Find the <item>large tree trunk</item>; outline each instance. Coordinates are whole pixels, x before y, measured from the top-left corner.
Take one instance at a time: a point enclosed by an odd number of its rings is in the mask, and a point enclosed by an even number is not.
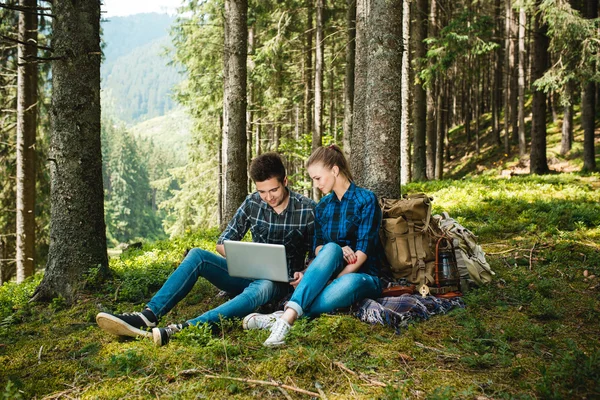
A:
[[[584,171],[595,171],[596,169],[594,136],[595,132],[596,92],[596,84],[593,82],[585,82],[582,97],[582,111],[581,122],[584,133],[583,168]],[[584,16],[589,19],[594,19],[598,17],[598,0],[586,0],[584,8]]]
[[[399,172],[400,150],[400,135],[399,128],[401,121],[401,89],[397,82],[401,82],[402,42],[402,0],[369,0],[370,6],[367,31],[368,41],[368,66],[367,81],[366,128],[364,152],[364,171],[359,184],[375,192],[377,196],[397,198],[400,193],[400,176]]]
[[[510,27],[510,104],[511,111],[510,118],[510,124],[512,132],[511,136],[513,144],[518,142],[518,75],[517,71],[518,55],[518,30],[516,13],[511,8]]]
[[[426,92],[420,80],[418,80],[414,87],[413,112],[413,180],[418,181],[427,180],[426,138],[426,127],[427,107]],[[424,40],[427,36],[427,0],[417,0],[415,3],[413,38],[413,42],[415,46],[414,59],[421,59],[425,57],[426,53],[426,48]],[[415,68],[415,75],[419,71]]]
[[[533,94],[532,109],[531,153],[530,156],[530,172],[537,174],[544,174],[549,172],[546,153],[546,96],[544,92],[540,90],[534,90]],[[535,16],[534,41],[534,55],[532,73],[532,82],[542,77],[547,67],[548,41],[546,34],[546,28],[543,24],[539,14]]]
[[[254,118],[255,86],[251,80],[248,84],[246,120],[246,136],[247,140],[246,151],[246,166],[251,163],[253,152],[253,133]],[[248,46],[247,69],[247,74],[251,75],[255,67],[255,63],[253,58],[255,46],[255,27],[253,24],[248,30]],[[248,192],[252,192],[252,180],[248,173],[247,181],[248,185]]]
[[[410,21],[410,0],[403,0],[402,19],[402,53],[401,76],[401,114],[400,160],[401,164],[400,173],[400,179],[402,186],[410,182],[410,144],[409,121],[409,98],[410,94],[409,83],[409,59]]]
[[[505,90],[504,97],[504,150],[506,155],[510,154],[510,127],[511,113],[514,113],[514,110],[511,110],[511,104],[510,100],[511,96],[511,73],[512,69],[511,64],[511,21],[512,15],[511,6],[512,0],[505,0],[505,32],[504,63],[506,71],[504,75],[504,86]]]
[[[17,282],[23,282],[25,278],[33,275],[35,262],[35,184],[36,180],[35,151],[37,116],[37,65],[34,59],[37,55],[37,15],[32,12],[19,12],[18,72],[17,78],[17,159],[16,202],[16,264]],[[18,3],[21,7],[34,9],[37,5],[37,0],[22,0]]]
[[[314,129],[312,137],[312,152],[322,145],[322,133],[323,119],[322,115],[323,109],[323,80],[324,58],[323,12],[324,10],[324,0],[317,0],[316,15],[316,33],[315,70],[314,105]],[[313,187],[313,199],[318,200],[320,197],[320,192],[317,187]]]
[[[518,37],[518,51],[519,55],[518,60],[518,130],[519,155],[522,160],[526,154],[527,148],[526,148],[525,125],[525,69],[524,67],[526,55],[525,48],[525,35],[526,13],[524,4],[521,4],[519,12]]]
[[[303,69],[305,81],[304,103],[305,111],[305,133],[307,134],[313,131],[313,115],[312,111],[313,101],[311,90],[313,87],[313,65],[312,67],[313,37],[313,0],[306,0],[307,18],[306,34],[305,51],[304,49],[305,56]]]
[[[352,156],[350,165],[354,179],[358,182],[362,182],[364,173],[365,155],[363,150],[366,145],[365,140],[366,123],[367,81],[368,57],[368,41],[367,36],[368,30],[367,21],[369,14],[369,0],[357,0],[356,11],[356,44],[355,63],[354,102],[352,124],[352,131],[350,145],[350,153],[357,156]]]
[[[347,15],[346,19],[347,25],[346,61],[345,72],[344,101],[343,143],[344,151],[349,160],[351,157],[351,138],[353,127],[354,101],[355,58],[356,18],[356,0],[347,0]]]
[[[247,41],[247,0],[225,0],[225,27],[224,102],[223,139],[224,193],[224,201],[223,222],[229,221],[234,215],[237,209],[247,195],[246,184],[247,171],[246,156],[246,115]]]
[[[97,268],[96,276],[102,278],[108,271],[108,265],[104,216],[100,122],[100,2],[92,0],[81,0],[77,2],[58,1],[52,2],[53,26],[53,55],[61,59],[52,62],[52,101],[51,118],[52,126],[49,155],[51,182],[50,200],[51,204],[50,243],[46,272],[34,295],[34,300],[47,300],[59,295],[69,302],[73,302],[85,282],[84,276],[90,269]]]
[[[427,175],[428,179],[435,179],[436,157],[437,150],[436,129],[436,120],[439,116],[436,113],[436,80],[433,78],[426,91],[427,112],[426,121],[426,133],[427,145],[426,149]],[[429,16],[429,22],[430,32],[429,36],[436,37],[437,33],[437,0],[431,0]]]
[[[502,26],[500,17],[501,9],[501,0],[495,0],[495,15],[496,27],[495,32],[498,43],[498,47],[494,53],[495,60],[493,93],[492,96],[492,131],[493,137],[497,145],[501,146],[500,123],[500,114],[502,99],[502,82],[503,60],[503,51],[500,42],[502,35]]]

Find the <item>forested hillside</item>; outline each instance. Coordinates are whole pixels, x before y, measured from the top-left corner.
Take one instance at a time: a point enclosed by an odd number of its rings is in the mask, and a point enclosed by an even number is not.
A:
[[[171,94],[173,87],[181,81],[183,76],[174,66],[169,65],[170,59],[167,53],[170,46],[169,31],[174,18],[166,14],[154,14],[150,13],[123,17],[113,17],[102,22],[104,50],[105,58],[102,65],[102,102],[104,114],[120,120],[129,125],[155,117],[164,115],[177,106]]]

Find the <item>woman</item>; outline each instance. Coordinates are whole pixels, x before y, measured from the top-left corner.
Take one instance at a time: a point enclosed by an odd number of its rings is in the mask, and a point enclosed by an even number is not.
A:
[[[365,298],[376,298],[382,293],[378,276],[381,251],[378,232],[381,221],[381,212],[374,192],[355,186],[347,161],[338,146],[320,147],[311,155],[306,164],[308,172],[316,187],[324,193],[330,193],[321,199],[315,210],[315,239],[314,250],[316,257],[304,272],[296,272],[291,283],[295,290],[283,313],[279,312],[266,315],[254,313],[247,316],[242,323],[245,329],[271,328],[271,334],[263,344],[268,347],[285,345],[285,338],[296,319],[302,316],[313,317],[345,307]]]

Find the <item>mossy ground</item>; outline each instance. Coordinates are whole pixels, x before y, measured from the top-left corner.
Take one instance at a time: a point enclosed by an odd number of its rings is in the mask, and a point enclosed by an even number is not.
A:
[[[234,398],[307,398],[311,396],[273,386],[208,377],[217,376],[276,382],[317,393],[319,387],[328,399],[477,399],[494,398],[545,399],[600,398],[600,198],[597,175],[560,174],[537,177],[498,178],[486,175],[469,179],[412,184],[406,189],[411,192],[424,191],[434,197],[434,212],[445,210],[477,234],[497,275],[491,285],[472,291],[465,296],[467,307],[414,324],[397,334],[389,327],[367,325],[348,315],[323,316],[312,321],[300,320],[295,326],[286,348],[269,350],[261,346],[268,332],[242,330],[239,321],[225,322],[217,335],[204,328],[191,328],[175,337],[167,347],[155,348],[150,340],[119,340],[101,331],[94,322],[95,313],[106,310],[119,312],[139,310],[181,260],[184,249],[196,246],[213,249],[217,231],[199,232],[178,239],[146,245],[143,249],[130,251],[111,261],[114,279],[101,284],[94,282],[93,272],[88,278],[90,290],[71,308],[58,298],[50,304],[30,304],[26,300],[40,278],[36,278],[23,285],[8,284],[0,289],[0,392],[7,398]],[[184,321],[224,301],[208,283],[201,279],[191,294],[164,319],[164,323]]]

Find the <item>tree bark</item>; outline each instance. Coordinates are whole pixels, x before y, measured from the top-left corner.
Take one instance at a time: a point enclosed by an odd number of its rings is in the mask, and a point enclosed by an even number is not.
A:
[[[350,153],[358,156],[352,156],[350,165],[354,179],[358,182],[362,182],[363,179],[365,159],[364,153],[359,156],[366,145],[365,141],[366,123],[367,86],[368,54],[368,40],[367,35],[368,31],[367,20],[369,16],[370,7],[369,0],[357,0],[356,11],[356,26],[355,69],[354,92],[354,100],[352,124],[352,131],[350,145]]]
[[[246,184],[247,171],[246,156],[246,126],[247,50],[247,11],[248,7],[247,0],[225,0],[225,54],[224,74],[225,78],[224,93],[223,147],[224,185],[224,200],[223,223],[230,220],[247,195]]]
[[[564,106],[564,112],[562,124],[561,147],[560,154],[564,156],[570,151],[572,147],[573,127],[573,104],[568,105]],[[573,87],[573,83],[569,82],[566,87],[566,95],[570,98],[572,97]]]
[[[344,99],[343,145],[344,151],[347,158],[351,159],[351,139],[353,128],[354,100],[355,59],[356,40],[356,0],[347,0],[347,15],[346,19],[347,27],[346,59],[345,74]]]
[[[414,134],[413,141],[413,180],[418,181],[423,181],[427,179],[426,135],[427,119],[427,103],[426,92],[420,80],[418,78],[414,88],[413,113],[413,130]],[[426,54],[426,48],[424,40],[427,36],[427,0],[418,0],[414,3],[415,13],[413,35],[413,42],[415,46],[414,59],[423,59]],[[414,71],[415,75],[419,73],[418,68],[414,67]]]
[[[426,121],[426,134],[427,144],[426,151],[427,175],[428,179],[435,179],[435,172],[437,147],[436,132],[436,118],[440,117],[436,113],[436,101],[437,96],[436,91],[437,84],[435,78],[433,78],[426,91],[427,112]],[[436,37],[438,29],[437,28],[437,0],[431,0],[429,16],[429,22],[430,32],[429,36]]]
[[[511,7],[510,30],[510,106],[511,110],[510,117],[511,135],[513,143],[518,143],[518,75],[517,71],[518,55],[518,32],[517,19],[514,11]]]
[[[312,138],[312,152],[322,145],[323,107],[323,80],[324,58],[323,12],[324,10],[324,0],[317,0],[316,14],[315,65],[314,108],[314,128]],[[317,187],[313,187],[313,199],[318,200],[320,197],[320,192]]]
[[[544,92],[540,90],[534,90],[533,94],[532,109],[531,153],[530,154],[530,172],[536,174],[544,174],[549,172],[546,153],[546,96]],[[534,55],[532,71],[532,82],[542,77],[547,67],[548,39],[546,35],[546,28],[543,24],[539,14],[535,16],[534,41]]]
[[[368,40],[368,64],[367,81],[366,128],[364,152],[364,171],[359,184],[375,192],[378,197],[399,197],[400,191],[400,133],[398,128],[401,122],[401,89],[397,82],[401,82],[402,44],[402,0],[370,0],[370,5],[367,34]]]
[[[52,62],[52,81],[51,134],[49,154],[51,185],[50,198],[51,204],[50,243],[45,276],[33,295],[33,300],[48,300],[60,294],[68,303],[74,301],[85,282],[83,278],[88,271],[97,268],[96,277],[101,280],[108,272],[104,215],[100,121],[100,2],[92,0],[81,0],[77,2],[56,1],[52,3],[53,25],[53,42],[54,56],[61,58]]]
[[[400,181],[403,186],[411,181],[410,166],[410,143],[409,120],[409,98],[410,94],[409,81],[409,68],[410,16],[410,0],[402,0],[402,51],[401,74],[401,107],[400,160],[401,164],[400,171]]]
[[[18,27],[19,34],[17,84],[17,138],[16,223],[16,265],[17,283],[22,282],[28,277],[33,275],[35,263],[35,208],[36,158],[35,149],[37,125],[37,64],[33,62],[37,54],[37,14],[28,12],[20,12]],[[20,0],[19,5],[26,8],[35,8],[38,0]]]
[[[524,67],[526,55],[525,48],[525,36],[526,16],[525,5],[521,3],[519,11],[518,38],[518,50],[519,54],[518,61],[518,133],[519,155],[522,160],[526,154],[527,150],[525,132],[525,71]]]
[[[494,78],[494,88],[492,96],[492,124],[493,136],[496,143],[499,147],[501,145],[500,124],[500,114],[502,99],[502,85],[503,57],[502,59],[503,51],[500,42],[502,35],[502,31],[500,15],[501,7],[501,0],[495,0],[495,15],[496,27],[495,31],[499,46],[498,47],[494,54],[495,59]]]
[[[594,141],[595,129],[596,97],[596,85],[594,81],[584,82],[584,89],[582,95],[582,111],[581,122],[584,133],[583,166],[583,171],[596,171],[595,150],[595,145]],[[589,19],[594,19],[598,17],[598,0],[586,0],[584,7],[584,16]]]
[[[311,89],[313,86],[313,75],[312,56],[313,48],[312,50],[313,34],[313,0],[306,0],[307,16],[306,39],[304,67],[305,88],[304,97],[305,116],[306,120],[305,124],[305,133],[311,133],[313,130],[313,112],[312,114],[313,100]]]
[[[511,109],[511,104],[510,100],[511,96],[511,84],[510,86],[511,79],[510,75],[512,70],[511,65],[511,19],[512,15],[511,6],[512,0],[505,0],[505,37],[504,58],[506,71],[504,75],[504,86],[505,90],[504,97],[504,150],[506,155],[510,154],[510,122],[511,114],[515,111]]]

